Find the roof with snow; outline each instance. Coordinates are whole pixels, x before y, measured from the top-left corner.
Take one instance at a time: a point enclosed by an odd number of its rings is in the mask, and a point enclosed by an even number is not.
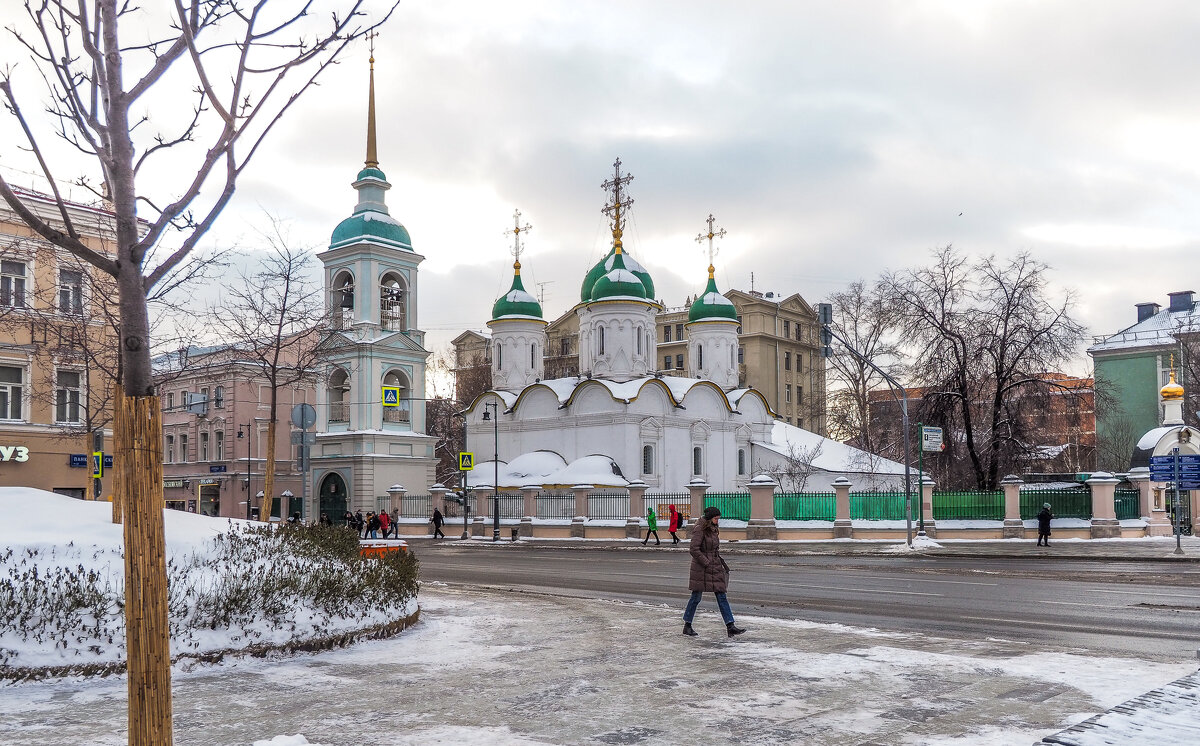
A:
[[[1165,309],[1127,328],[1109,336],[1099,339],[1088,349],[1089,353],[1148,348],[1176,344],[1174,334],[1181,330],[1186,331],[1200,331],[1200,314],[1195,303],[1187,309],[1176,311]]]
[[[490,393],[499,396],[510,411],[529,392],[538,387],[546,388],[553,392],[562,406],[568,405],[581,388],[590,385],[599,385],[607,389],[614,400],[627,404],[637,399],[643,389],[649,385],[660,385],[666,392],[672,404],[679,407],[689,392],[697,386],[709,387],[720,393],[730,411],[736,410],[739,402],[748,394],[757,397],[769,413],[774,414],[763,395],[753,388],[735,389],[726,392],[709,380],[672,376],[656,377],[650,376],[638,378],[623,382],[574,376],[564,378],[544,380],[530,385],[518,392],[495,390],[480,395],[466,410],[471,412],[482,397]]]
[[[516,489],[531,485],[567,488],[579,485],[590,485],[596,487],[626,487],[629,483],[614,460],[608,456],[596,454],[582,457],[569,463],[555,451],[539,450],[519,455],[509,463],[492,461],[476,463],[474,469],[468,473],[468,485],[472,487],[491,487],[494,481],[498,481],[501,489],[509,488]]]
[[[827,438],[781,421],[775,421],[772,433],[772,443],[754,441],[753,444],[786,457],[790,455],[788,450],[813,449],[820,445],[820,452],[812,461],[813,466],[826,472],[839,473],[871,472],[877,474],[904,475],[904,465]]]

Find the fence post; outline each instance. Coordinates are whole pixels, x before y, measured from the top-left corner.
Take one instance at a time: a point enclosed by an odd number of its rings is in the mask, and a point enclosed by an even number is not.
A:
[[[433,510],[439,510],[444,516],[446,512],[445,507],[445,496],[448,490],[445,486],[439,483],[436,483],[428,489],[431,496],[431,515]],[[403,508],[401,505],[401,513],[403,516]]]
[[[1092,509],[1091,529],[1090,530],[1091,538],[1109,538],[1120,537],[1121,531],[1119,522],[1115,516],[1115,489],[1119,481],[1107,472],[1096,472],[1086,483],[1091,491]]]
[[[640,538],[640,524],[641,518],[645,513],[645,505],[644,496],[649,486],[643,481],[637,480],[628,485],[629,498],[628,515],[625,530],[626,538]]]
[[[1002,488],[1004,497],[1004,518],[1002,532],[1002,538],[1024,538],[1024,525],[1020,513],[1020,486],[1025,483],[1020,477],[1011,474],[1004,477],[1000,484]]]
[[[705,482],[700,478],[695,478],[688,483],[688,488],[690,495],[690,517],[689,522],[693,525],[701,518],[704,508],[704,500],[706,492],[710,485]]]
[[[528,485],[522,487],[521,491],[523,498],[523,514],[518,529],[518,535],[522,537],[533,537],[533,519],[536,515],[536,501],[537,495],[540,489],[539,485]]]
[[[490,519],[493,508],[493,494],[496,490],[492,487],[480,486],[475,488],[476,508],[476,514],[471,526],[471,536],[483,537],[485,528],[484,523],[486,518]]]
[[[1165,510],[1161,498],[1156,504],[1148,467],[1138,467],[1131,470],[1126,479],[1135,485],[1139,492],[1139,514],[1146,523],[1146,536],[1170,536],[1173,532],[1173,528]]]
[[[402,509],[402,501],[407,491],[403,485],[395,484],[386,489],[390,502],[389,512],[393,509]]]
[[[751,480],[748,487],[750,495],[750,516],[747,527],[747,539],[769,539],[773,540],[778,538],[774,514],[774,490],[778,483],[766,474],[760,474]]]
[[[924,474],[922,480],[920,488],[921,511],[923,511],[924,519],[924,528],[926,536],[932,539],[937,539],[936,522],[933,515],[932,505],[935,482],[928,474]]]
[[[571,488],[574,495],[575,505],[575,515],[572,521],[570,529],[570,536],[574,538],[583,538],[585,535],[585,521],[589,513],[588,498],[588,494],[595,487],[592,485],[576,485]]]
[[[835,494],[835,507],[834,538],[852,538],[853,532],[850,510],[849,494],[852,484],[846,477],[838,477],[832,484]]]

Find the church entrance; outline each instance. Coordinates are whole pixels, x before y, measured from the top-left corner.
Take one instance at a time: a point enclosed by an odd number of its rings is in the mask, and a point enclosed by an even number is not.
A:
[[[330,473],[322,480],[319,493],[320,494],[319,509],[321,516],[327,516],[334,524],[341,525],[347,508],[347,490],[343,479],[337,473]]]

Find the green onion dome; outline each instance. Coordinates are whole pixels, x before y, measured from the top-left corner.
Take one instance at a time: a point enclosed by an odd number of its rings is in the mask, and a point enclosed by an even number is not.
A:
[[[626,268],[623,253],[615,253],[613,257],[612,266],[610,270],[596,281],[592,288],[590,300],[595,301],[612,298],[627,297],[645,299],[650,297],[644,284],[634,272]]]
[[[359,172],[356,178],[356,182],[368,178],[375,178],[380,180],[386,182],[386,177],[383,171],[375,167],[366,167]]]
[[[615,246],[610,252],[587,273],[581,287],[581,302],[587,302],[594,299],[594,287],[599,280],[613,269],[616,252]],[[623,252],[624,269],[633,273],[643,286],[646,298],[653,299],[655,295],[655,289],[653,281],[649,273],[627,253]]]
[[[714,319],[729,320],[737,320],[737,312],[735,306],[730,300],[719,293],[714,278],[714,269],[710,264],[708,283],[704,293],[694,301],[689,310],[689,322]]]
[[[364,240],[394,248],[412,251],[411,239],[407,230],[401,223],[386,213],[371,209],[359,209],[350,217],[342,221],[334,230],[331,237],[330,248],[334,249]]]
[[[514,266],[514,277],[511,289],[497,300],[493,306],[492,320],[500,320],[506,318],[543,318],[542,309],[536,298],[524,289],[520,274],[520,261],[515,261]]]

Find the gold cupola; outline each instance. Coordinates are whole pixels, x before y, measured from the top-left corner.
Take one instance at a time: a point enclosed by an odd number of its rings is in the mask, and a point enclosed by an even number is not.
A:
[[[1184,388],[1175,381],[1175,371],[1173,367],[1170,372],[1169,382],[1160,389],[1160,396],[1163,401],[1181,401],[1184,396]]]

